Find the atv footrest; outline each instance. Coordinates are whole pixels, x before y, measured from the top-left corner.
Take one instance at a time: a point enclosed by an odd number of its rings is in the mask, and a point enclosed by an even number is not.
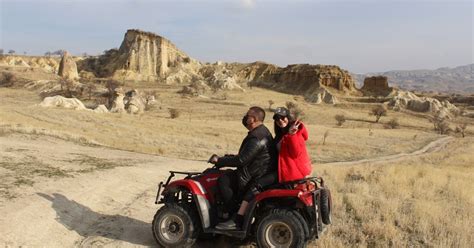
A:
[[[220,234],[233,237],[240,238],[242,239],[246,237],[246,231],[240,230],[222,230],[214,228],[209,228],[204,230],[205,233],[209,233]]]

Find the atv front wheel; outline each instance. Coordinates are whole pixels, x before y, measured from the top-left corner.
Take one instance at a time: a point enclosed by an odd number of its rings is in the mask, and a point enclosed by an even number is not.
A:
[[[258,247],[295,247],[299,248],[305,246],[305,235],[304,229],[302,225],[298,219],[292,212],[285,210],[278,211],[272,211],[264,217],[260,223],[257,228],[257,241]]]
[[[157,211],[153,220],[152,227],[153,235],[156,241],[161,245],[165,247],[191,247],[199,234],[199,228],[196,214],[188,205],[180,205],[173,203],[167,204]]]

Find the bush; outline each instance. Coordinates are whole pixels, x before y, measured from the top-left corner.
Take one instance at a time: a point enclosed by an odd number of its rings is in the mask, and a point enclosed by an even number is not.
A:
[[[399,122],[397,118],[393,118],[387,123],[386,123],[385,127],[387,128],[394,129],[398,128],[400,126]]]
[[[170,118],[173,119],[178,118],[180,116],[180,112],[179,110],[174,108],[170,108],[169,110]]]
[[[326,140],[329,135],[329,130],[328,130],[324,133],[323,137],[323,141],[322,145],[325,145]]]
[[[452,131],[450,127],[448,122],[444,116],[443,117],[439,111],[438,113],[436,113],[430,121],[433,123],[434,130],[440,134],[447,134],[451,131]]]
[[[275,102],[272,100],[270,100],[268,101],[269,105],[269,110],[272,111],[272,106]]]
[[[458,125],[457,126],[455,130],[456,133],[460,133],[464,139],[465,135],[465,131],[467,127],[467,123],[462,123]]]
[[[14,82],[18,80],[17,79],[15,75],[11,73],[4,73],[0,74],[0,87],[9,87],[13,86]]]
[[[285,103],[287,108],[290,112],[293,117],[293,118],[298,119],[300,120],[304,118],[304,114],[303,110],[295,103],[290,101]]]
[[[341,114],[337,114],[339,115],[335,115],[335,120],[336,118],[337,124],[338,126],[342,126],[343,124],[346,120],[346,119],[345,115]]]
[[[71,80],[65,79],[61,79],[59,83],[60,83],[62,95],[65,97],[69,98],[74,97],[75,93],[76,93],[74,87],[74,82]]]
[[[374,116],[376,117],[376,121],[374,122],[378,123],[381,117],[387,115],[387,110],[385,106],[386,105],[378,105],[378,106],[373,108],[369,114]]]

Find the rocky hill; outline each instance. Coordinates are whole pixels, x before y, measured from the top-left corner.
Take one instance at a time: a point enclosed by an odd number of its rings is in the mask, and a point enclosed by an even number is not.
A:
[[[188,92],[192,95],[200,95],[203,89],[222,90],[243,90],[248,86],[257,86],[292,94],[302,95],[309,101],[319,103],[337,103],[334,94],[351,94],[357,92],[352,75],[347,71],[335,65],[325,65],[295,64],[282,67],[263,62],[245,63],[202,63],[190,57],[178,48],[169,40],[153,33],[130,29],[125,34],[120,48],[107,50],[103,55],[85,58],[65,56],[62,61],[63,67],[60,66],[59,58],[17,56],[1,56],[0,61],[0,66],[15,67],[21,66],[26,67],[42,68],[49,72],[58,73],[65,78],[76,80],[80,77],[88,80],[94,77],[103,78],[110,78],[120,81],[154,81],[158,83],[185,85],[184,92]]]
[[[189,84],[199,82],[199,86],[204,83],[215,89],[241,89],[245,85],[254,85],[294,94],[300,94],[314,101],[319,101],[321,92],[328,89],[344,93],[355,91],[354,81],[350,73],[334,65],[317,65],[301,64],[289,65],[283,68],[263,62],[257,62],[248,64],[240,63],[227,63],[217,62],[213,64],[206,64],[189,57],[168,40],[156,34],[133,29],[127,31],[119,49],[108,50],[105,54],[98,57],[86,59],[78,63],[79,71],[89,71],[100,77],[110,77],[120,80],[159,81],[169,84]]]
[[[34,68],[41,69],[46,72],[57,73],[61,57],[36,56],[11,55],[0,55],[0,67],[13,67]],[[79,58],[75,58],[76,60]]]
[[[460,66],[453,68],[444,67],[434,70],[400,70],[377,73],[359,74],[355,75],[358,84],[361,85],[365,77],[377,75],[386,76],[391,86],[396,86],[402,89],[428,92],[461,93],[474,93],[474,82],[473,80],[474,64]]]
[[[119,49],[112,49],[107,51],[104,55],[97,57],[89,58],[79,63],[79,70],[84,70],[94,72],[97,76],[104,77],[111,77],[126,80],[136,80],[153,81],[168,75],[172,67],[177,67],[179,63],[190,63],[191,59],[185,53],[181,51],[172,43],[168,40],[156,34],[133,29],[129,29],[126,33]]]

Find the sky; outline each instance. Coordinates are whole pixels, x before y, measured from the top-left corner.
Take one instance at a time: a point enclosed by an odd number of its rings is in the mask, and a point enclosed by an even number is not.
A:
[[[474,54],[473,13],[473,0],[458,1],[454,0],[396,0],[305,0],[171,0],[167,1],[153,0],[0,0],[0,47],[6,52],[12,48],[17,54],[42,55],[46,52],[64,49],[76,55],[87,53],[92,55],[99,54],[105,50],[119,47],[127,29],[139,29],[155,33],[170,40],[190,56],[204,62],[246,62],[263,61],[281,66],[300,63],[337,65],[354,73],[381,72],[391,70],[434,69],[441,67],[453,67],[473,63]]]

